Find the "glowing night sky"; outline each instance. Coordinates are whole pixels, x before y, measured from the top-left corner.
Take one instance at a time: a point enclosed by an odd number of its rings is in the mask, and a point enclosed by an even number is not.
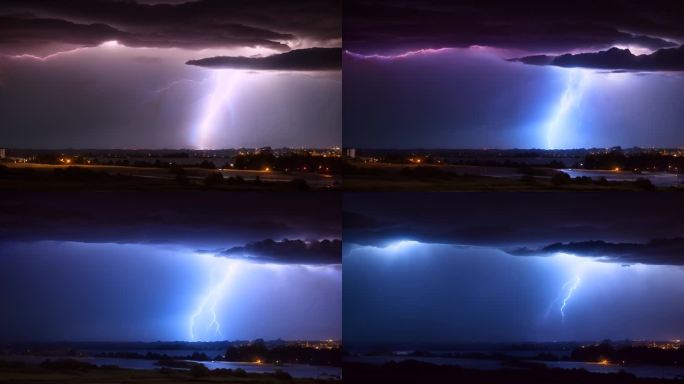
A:
[[[279,5],[266,1],[92,1],[74,0],[57,2],[27,1],[7,1],[0,4],[0,140],[2,147],[19,148],[193,148],[206,149],[271,146],[276,147],[324,147],[341,145],[341,54],[337,54],[337,62],[324,61],[309,49],[316,47],[339,49],[341,45],[341,3],[337,1],[290,1]],[[215,58],[244,58],[239,65],[207,66],[187,62]],[[260,60],[274,57],[277,65],[263,66]],[[300,53],[299,62],[287,53]]]
[[[680,1],[666,1],[655,3],[632,1],[583,1],[560,4],[552,2],[462,1],[456,2],[356,0],[345,2],[344,45],[344,146],[368,148],[578,148],[623,146],[660,147],[684,147],[684,134],[681,129],[684,113],[679,105],[684,95],[684,18]]]
[[[627,194],[513,194],[502,200],[497,194],[446,194],[397,194],[379,199],[373,193],[344,196],[344,268],[343,295],[345,344],[355,346],[382,343],[458,342],[581,341],[611,339],[680,339],[684,333],[684,250],[683,225],[677,213],[683,208],[682,201],[674,196],[644,196],[637,201]]]
[[[331,195],[273,195],[268,198],[256,193],[210,194],[181,193],[159,196],[118,193],[90,194],[86,193],[58,194],[51,200],[40,194],[5,194],[1,204],[0,224],[4,229],[0,241],[0,341],[115,341],[277,339],[341,339],[341,262],[339,197]],[[180,207],[178,201],[188,202]]]

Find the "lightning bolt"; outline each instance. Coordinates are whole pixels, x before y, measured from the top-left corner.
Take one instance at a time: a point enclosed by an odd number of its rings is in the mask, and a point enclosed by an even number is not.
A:
[[[200,120],[196,127],[197,139],[197,146],[201,149],[206,149],[208,138],[214,129],[221,110],[225,107],[226,101],[228,100],[238,76],[238,71],[220,70],[216,70],[213,75],[214,89],[208,97]]]
[[[558,138],[563,132],[564,128],[567,128],[567,124],[573,109],[577,107],[581,101],[586,85],[588,78],[586,71],[579,69],[569,69],[565,89],[561,97],[554,108],[550,118],[545,125],[546,133],[546,143],[547,149],[556,149],[563,144]]]
[[[565,310],[574,293],[578,288],[581,282],[580,272],[576,272],[574,278],[568,281],[562,286],[558,295],[551,303],[547,309],[544,318],[548,318],[554,310],[555,308],[559,308],[561,316],[562,321],[565,322]],[[560,303],[560,306],[557,305]]]
[[[212,286],[210,290],[206,293],[196,309],[191,315],[189,328],[191,341],[196,341],[197,337],[195,331],[199,319],[202,315],[207,314],[209,315],[211,319],[206,326],[206,331],[213,331],[216,336],[223,337],[221,325],[218,320],[217,311],[217,307],[228,283],[235,273],[235,263],[229,263],[225,274],[222,280]]]
[[[445,51],[451,48],[440,48],[438,49],[422,49],[413,51],[409,51],[404,53],[393,55],[381,55],[379,54],[365,55],[346,50],[345,49],[345,54],[358,59],[373,59],[390,60],[406,58],[414,56],[437,53]]]
[[[197,84],[201,84],[205,82],[205,80],[200,81],[191,79],[182,79],[174,81],[173,81],[167,85],[161,88],[152,91],[152,93],[159,94],[165,93],[166,92],[173,88],[182,84],[190,83]]]
[[[567,293],[564,298],[560,307],[560,311],[563,323],[565,320],[565,309],[567,306],[568,302],[572,297],[573,294],[578,287],[581,281],[579,274],[574,277],[574,279],[568,282],[564,285],[564,289],[567,289]],[[566,288],[569,286],[569,289]]]
[[[121,47],[122,45],[118,43],[118,41],[113,40],[111,41],[106,41],[96,46],[79,47],[64,51],[60,51],[44,56],[40,56],[29,54],[22,54],[8,56],[11,58],[18,59],[29,59],[41,61],[46,61],[52,58],[85,50],[98,47],[113,48]]]

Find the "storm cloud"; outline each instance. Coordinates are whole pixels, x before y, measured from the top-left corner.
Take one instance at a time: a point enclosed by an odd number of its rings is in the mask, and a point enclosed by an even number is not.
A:
[[[0,242],[72,241],[85,243],[180,244],[198,248],[216,248],[238,246],[260,241],[266,238],[319,239],[339,238],[341,233],[339,197],[333,194],[316,195],[243,193],[226,194],[186,193],[167,193],[160,196],[134,193],[54,193],[48,198],[39,193],[20,193],[4,192],[0,197]]]
[[[605,257],[607,262],[684,265],[684,241],[681,237],[684,227],[678,212],[684,209],[683,202],[676,195],[658,196],[621,194],[581,193],[559,194],[514,193],[501,200],[495,194],[483,193],[474,194],[398,193],[379,199],[371,194],[358,194],[344,197],[344,241],[355,245],[383,247],[405,239],[426,243],[492,248],[519,255],[540,255],[562,252],[571,253],[581,257]]]
[[[337,70],[341,69],[342,59],[341,57],[342,53],[340,48],[308,48],[262,57],[235,57],[221,56],[189,61],[185,64],[203,67],[262,70],[310,71],[329,70]]]
[[[651,54],[637,55],[633,54],[629,49],[612,48],[608,50],[593,53],[565,54],[557,56],[539,55],[528,56],[510,60],[535,65],[549,65],[563,67],[578,67],[598,69],[640,71],[684,71],[684,45],[676,48],[668,48],[658,50]]]
[[[520,248],[509,252],[514,255],[550,255],[558,253],[569,253],[583,256],[603,258],[608,261],[629,264],[636,263],[666,265],[684,265],[684,237],[667,239],[654,239],[646,243],[613,243],[600,240],[551,244],[539,249]]]
[[[345,1],[344,45],[346,49],[363,53],[376,53],[398,50],[451,47],[467,47],[476,45],[543,53],[561,53],[576,50],[595,50],[606,49],[616,45],[633,45],[653,49],[677,46],[676,42],[684,40],[684,20],[683,3],[674,0],[651,3],[639,1],[581,1],[562,3],[532,0],[511,2],[507,1],[461,1],[455,2],[410,0],[398,2],[363,0]]]
[[[107,41],[116,40],[121,44],[133,47],[204,49],[208,48],[261,47],[284,51],[302,46],[336,46],[340,45],[341,25],[341,2],[337,0],[272,2],[264,0],[252,1],[227,1],[206,0],[151,4],[133,1],[98,1],[76,0],[55,2],[29,1],[5,1],[0,7],[0,53],[16,55],[21,54],[44,55],[68,48],[95,46]]]
[[[232,258],[243,258],[251,261],[262,262],[288,264],[337,264],[341,263],[341,251],[342,243],[339,239],[314,241],[306,242],[302,240],[294,240],[284,239],[280,241],[276,241],[272,239],[264,240],[230,248],[220,252],[220,255]]]

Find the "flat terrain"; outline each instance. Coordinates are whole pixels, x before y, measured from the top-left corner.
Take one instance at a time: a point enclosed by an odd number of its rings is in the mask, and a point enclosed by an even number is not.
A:
[[[49,383],[53,384],[80,383],[96,384],[115,383],[255,383],[283,383],[306,384],[340,382],[333,380],[302,379],[287,377],[280,377],[276,374],[257,374],[213,371],[205,375],[198,377],[193,376],[190,371],[166,369],[154,370],[140,370],[122,369],[113,367],[48,369],[43,367],[5,362],[0,361],[0,383]]]
[[[594,191],[609,190],[636,191],[658,189],[666,190],[679,188],[668,188],[639,184],[632,181],[593,181],[588,178],[566,181],[553,179],[561,172],[552,168],[532,167],[523,170],[515,168],[459,165],[418,165],[375,163],[355,163],[347,166],[343,176],[342,189],[352,191],[528,191]]]
[[[269,171],[190,168],[179,168],[175,169],[165,168],[106,165],[79,165],[75,166],[23,163],[2,163],[0,171],[0,189],[92,189],[99,190],[122,189],[150,190],[165,189],[183,189],[204,188],[234,190],[271,190],[336,189],[340,179],[331,176],[312,173],[287,173]],[[223,181],[209,184],[206,180],[208,176],[218,172],[223,176]]]
[[[614,373],[592,373],[582,369],[567,369],[549,368],[535,364],[521,364],[498,370],[490,370],[468,369],[450,365],[435,365],[413,360],[396,363],[389,363],[381,365],[350,363],[343,366],[345,383],[373,383],[377,384],[420,383],[436,383],[501,384],[518,383],[537,384],[632,384],[653,384],[682,383],[679,379],[640,378],[624,372]]]

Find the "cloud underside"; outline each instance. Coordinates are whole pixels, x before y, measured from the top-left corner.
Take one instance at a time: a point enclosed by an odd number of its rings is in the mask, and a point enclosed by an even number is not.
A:
[[[218,255],[233,258],[244,259],[256,262],[287,264],[307,264],[311,265],[322,264],[337,264],[341,263],[341,241],[336,239],[334,240],[323,240],[306,242],[302,240],[291,240],[285,239],[281,241],[276,241],[271,239],[267,239],[262,241],[254,242],[241,246],[233,247],[218,253]]]
[[[340,48],[311,48],[307,49],[294,50],[289,52],[263,57],[232,57],[222,56],[189,61],[185,64],[203,67],[214,68],[226,68],[260,70],[288,70],[295,71],[300,70],[307,71],[330,70],[337,70],[341,69],[341,55],[342,53]]]
[[[362,53],[381,53],[388,50],[412,50],[421,48],[466,47],[476,45],[543,53],[562,53],[578,50],[595,51],[617,46],[638,46],[653,50],[663,48],[677,46],[677,41],[684,41],[684,15],[682,3],[674,0],[667,0],[655,3],[643,1],[595,1],[557,2],[529,0],[517,1],[487,1],[467,0],[450,2],[438,1],[408,0],[397,2],[366,0],[345,1],[345,23],[344,43],[347,50]]]
[[[418,195],[400,192],[378,199],[370,195],[343,196],[343,238],[347,244],[382,247],[400,240],[411,240],[423,243],[481,247],[506,251],[515,250],[518,255],[547,254],[558,252],[572,253],[580,257],[603,257],[607,262],[684,265],[684,223],[681,219],[684,201],[677,196],[635,196],[628,194],[588,194],[572,193],[567,195],[527,193],[516,194],[500,200],[495,193],[465,194],[456,198],[449,194]]]
[[[558,253],[566,253],[578,256],[603,258],[608,261],[617,263],[632,264],[637,263],[663,265],[684,265],[684,237],[666,239],[655,239],[645,243],[613,243],[599,240],[578,242],[556,243],[538,249],[520,248],[509,252],[510,254],[522,256],[529,256],[552,255]]]
[[[563,67],[575,67],[623,71],[684,71],[684,45],[677,48],[671,48],[661,49],[647,55],[634,55],[627,49],[612,48],[608,50],[593,53],[567,54],[556,56],[540,55],[536,55],[513,59],[509,61],[518,61],[526,64],[537,65],[547,65]]]
[[[36,0],[15,1],[9,0],[0,4],[0,54],[50,54],[68,47],[85,47],[96,46],[107,41],[115,40],[124,45],[134,47],[203,49],[211,48],[261,47],[284,51],[289,50],[293,45],[314,43],[325,46],[336,46],[341,38],[341,2],[337,0],[305,0],[282,2],[272,2],[264,0],[246,1],[219,1],[207,0],[191,1],[174,4],[146,4],[133,1],[80,0],[48,2]]]
[[[47,199],[43,194],[30,192],[14,193],[5,192],[0,195],[0,246],[6,242],[65,241],[94,243],[157,244],[178,244],[196,249],[221,247],[225,244],[241,245],[269,238],[339,238],[341,234],[341,217],[335,196],[303,196],[287,194],[268,196],[246,192],[237,192],[228,196],[189,192],[185,193],[170,192],[159,195],[118,192],[89,193],[85,192],[58,193]]]

